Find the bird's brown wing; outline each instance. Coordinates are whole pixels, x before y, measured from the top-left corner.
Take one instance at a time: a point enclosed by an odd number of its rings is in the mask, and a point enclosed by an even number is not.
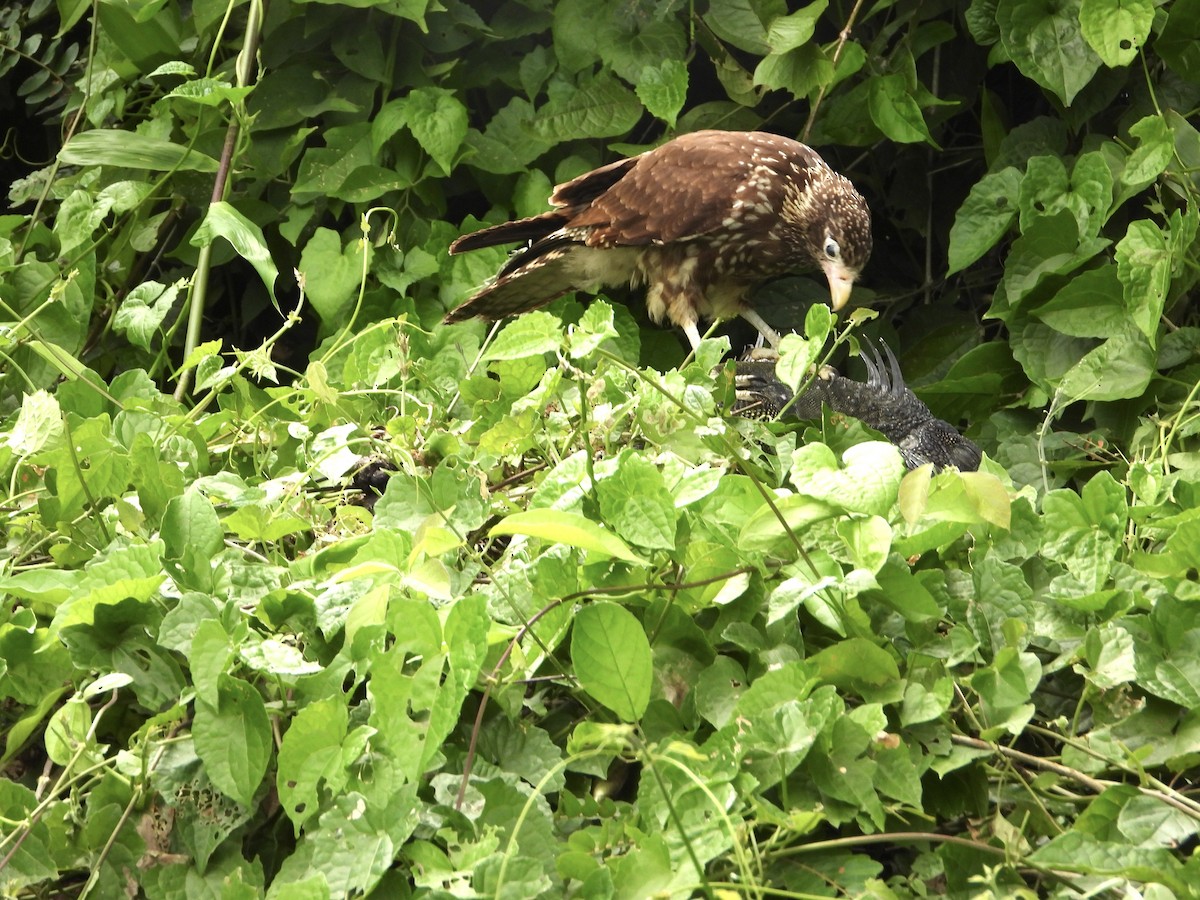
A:
[[[624,174],[571,218],[567,227],[588,229],[587,245],[596,247],[664,244],[709,233],[730,225],[729,218],[753,214],[772,215],[768,200],[764,207],[759,185],[774,178],[789,178],[803,191],[813,168],[825,166],[818,153],[797,142],[763,133],[704,131],[688,134],[633,159]],[[567,198],[577,194],[574,181],[556,190],[556,197]],[[743,206],[735,210],[734,201],[743,200]],[[576,181],[588,179],[594,172]]]

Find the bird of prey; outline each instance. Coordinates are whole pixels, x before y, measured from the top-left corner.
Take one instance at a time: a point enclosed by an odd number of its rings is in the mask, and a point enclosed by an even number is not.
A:
[[[773,348],[780,337],[747,303],[752,288],[767,279],[785,274],[822,270],[828,282],[834,310],[843,308],[871,250],[870,214],[866,203],[848,179],[832,170],[814,150],[799,142],[769,133],[708,130],[682,135],[654,149],[605,165],[556,187],[549,201],[556,208],[538,215],[486,228],[455,240],[451,253],[523,241],[494,278],[444,318],[449,323],[476,317],[495,320],[542,307],[569,291],[594,292],[603,286],[645,286],[648,311],[655,323],[666,319],[682,328],[694,350],[699,343],[699,321],[740,315],[756,327]]]

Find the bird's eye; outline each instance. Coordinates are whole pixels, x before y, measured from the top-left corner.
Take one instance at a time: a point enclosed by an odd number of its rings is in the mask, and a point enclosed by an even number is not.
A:
[[[827,257],[832,260],[836,260],[840,255],[840,248],[838,242],[832,238],[827,238],[824,248],[824,252]]]

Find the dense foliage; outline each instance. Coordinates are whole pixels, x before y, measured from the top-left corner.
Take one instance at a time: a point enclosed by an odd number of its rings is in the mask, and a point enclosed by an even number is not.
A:
[[[1200,602],[1200,314],[1190,298],[1200,277],[1200,2],[1196,0],[839,0],[524,0],[472,4],[451,0],[36,0],[0,3],[4,176],[11,212],[0,216],[0,466],[6,486],[0,576],[0,885],[5,896],[435,897],[1200,896]],[[765,318],[791,329],[779,372],[796,384],[816,358],[847,366],[854,342],[883,335],[934,412],[964,426],[990,457],[979,474],[905,472],[895,449],[838,416],[806,427],[731,419],[724,355],[746,335],[719,331],[688,358],[678,335],[647,325],[637,300],[566,298],[490,333],[484,322],[442,327],[440,317],[497,269],[503,249],[448,257],[457,234],[543,208],[553,184],[673,134],[705,127],[771,130],[806,139],[855,182],[873,207],[876,250],[847,320],[830,321],[818,282],[784,278],[760,292]]]

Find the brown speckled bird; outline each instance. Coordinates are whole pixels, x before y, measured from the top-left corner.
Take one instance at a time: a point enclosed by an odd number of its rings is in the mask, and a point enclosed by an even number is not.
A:
[[[870,212],[849,180],[832,170],[814,150],[799,142],[768,133],[708,130],[682,135],[650,151],[608,164],[556,187],[549,201],[556,209],[535,216],[489,227],[457,239],[450,247],[451,254],[512,242],[526,242],[487,284],[444,318],[449,323],[476,317],[495,320],[542,307],[571,290],[594,292],[603,286],[645,285],[648,311],[655,323],[665,318],[683,329],[694,349],[699,343],[698,321],[742,315],[775,347],[780,337],[746,302],[752,287],[772,277],[821,269],[828,280],[834,310],[842,308],[871,252]]]

